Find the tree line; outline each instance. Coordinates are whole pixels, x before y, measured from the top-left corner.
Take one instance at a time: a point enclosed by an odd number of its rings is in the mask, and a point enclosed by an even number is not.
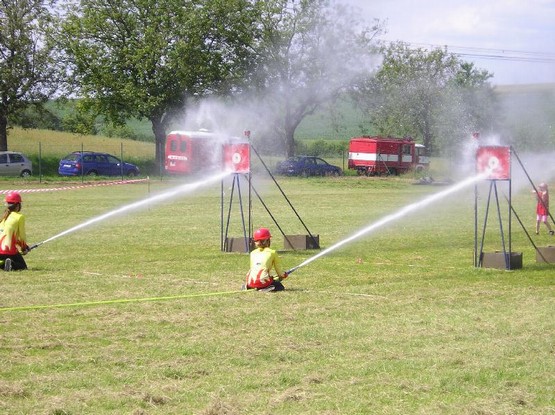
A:
[[[443,49],[412,49],[404,42],[385,44],[379,39],[386,29],[384,22],[363,20],[356,9],[328,0],[99,0],[0,0],[0,150],[7,150],[8,127],[22,119],[22,114],[32,108],[46,116],[44,104],[53,99],[72,99],[76,104],[77,116],[71,120],[73,130],[86,129],[99,116],[117,128],[131,118],[150,121],[158,159],[169,129],[197,116],[198,127],[238,130],[244,126],[256,132],[257,144],[278,150],[288,157],[295,153],[295,131],[304,118],[325,106],[333,106],[338,99],[351,99],[366,115],[374,131],[381,135],[410,136],[420,141],[434,154],[446,151],[460,139],[474,131],[487,131],[495,128],[495,95],[488,81],[493,76]]]

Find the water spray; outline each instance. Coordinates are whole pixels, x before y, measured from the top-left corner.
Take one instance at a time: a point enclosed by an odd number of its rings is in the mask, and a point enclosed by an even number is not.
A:
[[[218,182],[230,174],[230,172],[226,171],[212,176],[198,182],[181,185],[168,191],[153,196],[124,206],[91,219],[53,236],[43,241],[30,246],[25,252],[26,253],[46,243],[81,229],[119,214],[138,209],[153,203],[157,203],[168,200],[181,194],[189,193],[203,186]]]
[[[432,195],[418,202],[409,205],[397,211],[366,227],[347,238],[336,243],[298,265],[285,272],[288,275],[297,270],[309,264],[319,258],[337,249],[390,222],[401,218],[419,209],[423,208],[460,190],[488,176],[490,172],[488,172],[472,177],[456,184],[441,192]]]

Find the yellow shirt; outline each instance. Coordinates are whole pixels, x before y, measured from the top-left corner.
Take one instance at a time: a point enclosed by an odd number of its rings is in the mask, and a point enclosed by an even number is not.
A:
[[[23,215],[17,212],[11,212],[6,220],[0,222],[0,254],[13,255],[18,253],[18,246],[23,249],[27,248],[25,228],[25,219]]]
[[[270,285],[274,281],[270,273],[274,269],[278,277],[283,275],[281,267],[280,259],[275,250],[268,247],[265,248],[258,248],[252,251],[250,255],[250,269],[247,275],[247,286],[250,288],[264,288]]]

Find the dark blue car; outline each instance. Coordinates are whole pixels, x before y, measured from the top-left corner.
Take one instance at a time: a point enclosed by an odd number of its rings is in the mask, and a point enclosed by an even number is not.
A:
[[[320,158],[312,156],[295,156],[278,163],[275,170],[277,174],[288,175],[297,175],[305,177],[312,176],[338,176],[342,174],[341,168],[330,164]]]
[[[62,159],[59,164],[58,173],[63,176],[72,176],[85,175],[94,176],[98,175],[105,176],[135,176],[139,174],[139,168],[134,164],[122,162],[119,158],[106,153],[92,152],[73,152]]]

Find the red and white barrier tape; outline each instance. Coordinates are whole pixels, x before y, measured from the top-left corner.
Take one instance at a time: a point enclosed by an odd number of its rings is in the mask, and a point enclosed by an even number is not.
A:
[[[15,191],[21,193],[27,193],[44,192],[55,191],[70,190],[86,188],[92,187],[109,186],[114,185],[129,184],[148,181],[149,177],[144,179],[137,179],[117,181],[103,182],[93,183],[80,185],[60,187],[47,188],[27,189],[20,189],[0,190],[0,194],[6,194]]]

